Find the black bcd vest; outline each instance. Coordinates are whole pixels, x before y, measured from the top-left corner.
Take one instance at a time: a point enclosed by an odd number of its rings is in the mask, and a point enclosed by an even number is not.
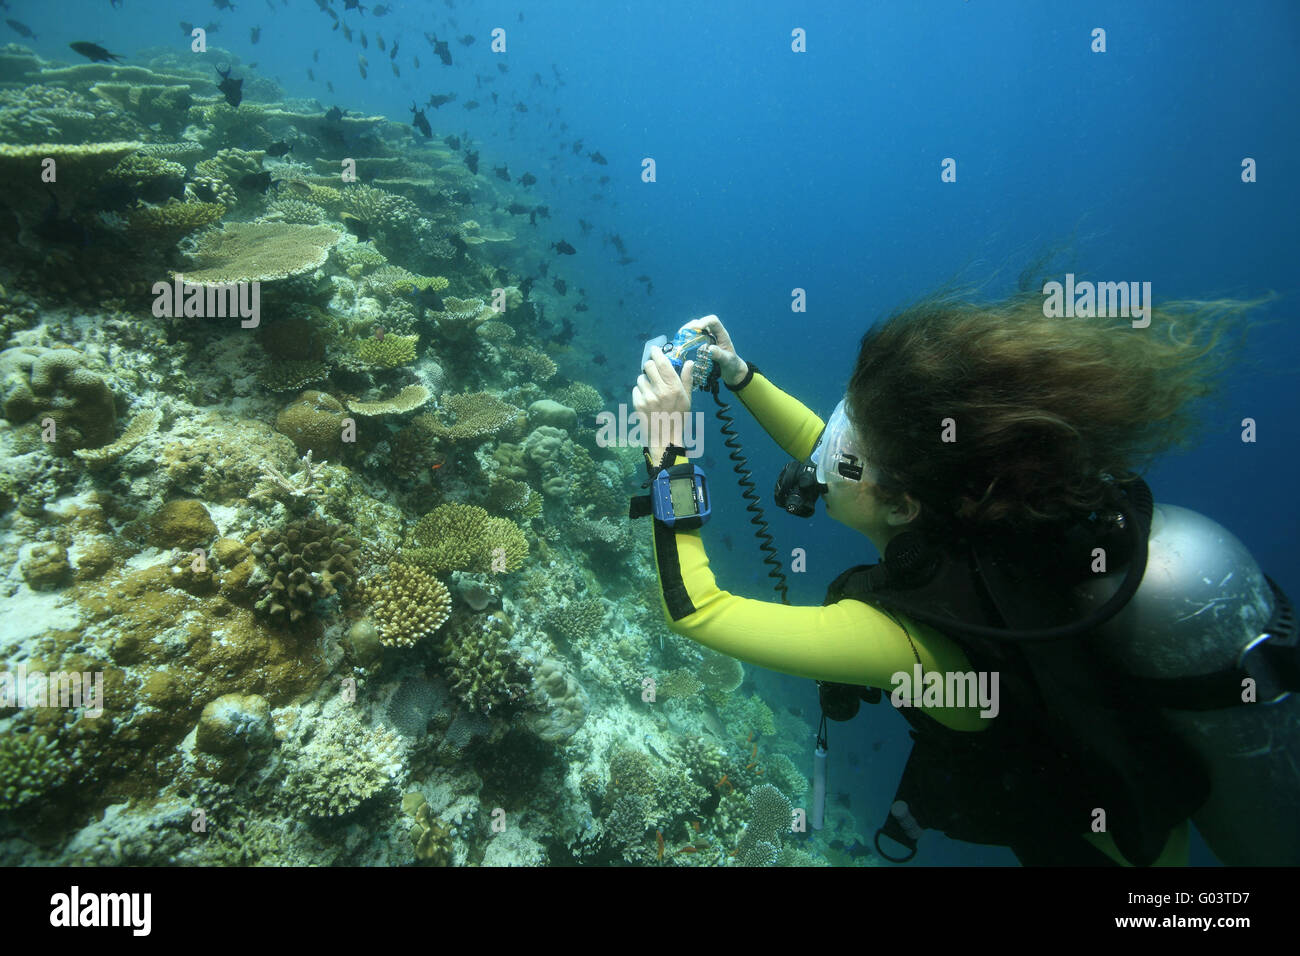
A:
[[[982,732],[952,731],[915,707],[898,707],[909,723],[914,744],[895,799],[905,801],[916,823],[964,842],[1009,846],[1026,863],[1111,862],[1080,837],[1104,814],[1105,825],[1124,857],[1139,866],[1155,861],[1174,826],[1189,817],[1209,796],[1209,776],[1200,758],[1173,733],[1158,710],[1095,645],[1088,632],[1049,640],[1014,640],[1012,634],[1066,629],[1079,619],[1071,591],[1090,574],[1092,548],[1104,547],[1110,568],[1138,559],[1144,569],[1151,510],[1150,492],[1138,478],[1125,485],[1111,484],[1112,506],[1084,518],[989,540],[952,531],[941,537],[912,531],[895,537],[881,564],[851,568],[831,583],[825,604],[849,598],[935,626],[963,649],[975,673],[998,674],[999,713]],[[878,851],[882,832],[914,853],[916,844],[892,814],[876,837]]]

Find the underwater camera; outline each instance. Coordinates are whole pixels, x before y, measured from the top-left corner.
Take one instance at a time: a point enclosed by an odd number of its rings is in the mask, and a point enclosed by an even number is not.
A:
[[[814,514],[817,500],[827,491],[826,486],[818,482],[816,476],[816,466],[808,462],[792,461],[785,465],[779,473],[774,490],[774,497],[777,505],[796,517],[808,518]]]

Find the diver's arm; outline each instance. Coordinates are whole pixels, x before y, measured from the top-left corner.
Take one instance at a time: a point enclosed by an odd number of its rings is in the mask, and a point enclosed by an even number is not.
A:
[[[958,646],[931,629],[910,623],[906,631],[889,616],[864,603],[848,599],[826,607],[793,607],[739,597],[719,589],[711,571],[699,532],[677,532],[652,521],[662,603],[671,629],[714,650],[760,666],[801,677],[893,689],[898,671],[911,676],[918,657],[924,671],[970,671],[970,665]],[[982,730],[989,722],[980,718],[976,708],[931,708],[927,712],[947,726],[964,730]]]
[[[802,460],[811,456],[824,427],[824,422],[813,412],[796,399],[775,386],[750,363],[746,377],[736,386],[726,386],[737,394],[745,406],[769,435],[791,457]]]

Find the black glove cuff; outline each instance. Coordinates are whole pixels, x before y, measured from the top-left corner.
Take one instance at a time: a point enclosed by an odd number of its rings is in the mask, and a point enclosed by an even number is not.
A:
[[[730,391],[737,392],[741,390],[750,383],[755,373],[760,371],[756,366],[751,363],[747,363],[748,368],[745,376],[740,382],[735,385],[725,384]]]

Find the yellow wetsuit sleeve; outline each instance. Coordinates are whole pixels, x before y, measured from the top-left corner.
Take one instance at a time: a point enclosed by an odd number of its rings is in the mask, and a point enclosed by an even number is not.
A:
[[[813,412],[796,399],[776,387],[760,373],[755,370],[748,382],[735,390],[735,394],[774,441],[793,458],[806,459],[811,455],[824,427],[824,422]]]
[[[970,664],[958,646],[933,629],[889,615],[862,602],[848,599],[825,607],[791,607],[778,603],[742,598],[720,589],[711,571],[699,531],[674,531],[652,521],[661,588],[661,602],[670,629],[714,650],[747,662],[799,677],[892,689],[898,672],[912,676],[918,659],[924,672],[970,671]],[[983,730],[988,724],[975,705],[963,708],[927,708],[927,713],[946,726],[962,730]]]

